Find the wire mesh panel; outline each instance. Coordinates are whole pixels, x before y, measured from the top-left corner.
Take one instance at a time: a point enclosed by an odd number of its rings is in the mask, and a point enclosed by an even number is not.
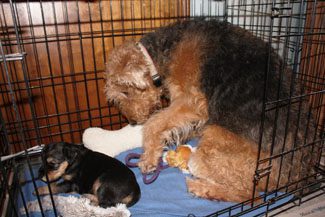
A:
[[[324,163],[321,159],[324,147],[325,101],[324,97],[325,87],[325,5],[324,1],[267,0],[116,0],[73,1],[33,1],[11,0],[0,2],[0,60],[1,64],[0,79],[1,104],[0,113],[0,145],[1,156],[22,152],[23,157],[19,158],[14,157],[1,161],[1,194],[2,208],[10,216],[18,216],[13,195],[20,194],[24,202],[24,195],[20,190],[21,184],[16,175],[21,165],[28,165],[33,182],[35,178],[27,149],[37,145],[60,141],[80,143],[83,131],[88,127],[95,126],[111,129],[118,129],[128,123],[115,107],[107,103],[103,91],[103,72],[111,49],[127,40],[139,40],[142,35],[179,20],[192,19],[215,19],[227,21],[246,29],[270,44],[268,50],[272,50],[283,59],[277,88],[281,89],[283,85],[283,76],[287,73],[290,77],[290,97],[277,96],[274,100],[264,100],[262,117],[272,114],[274,126],[270,132],[263,129],[263,117],[260,131],[261,143],[265,135],[273,138],[279,135],[277,114],[283,110],[288,111],[287,123],[296,120],[294,133],[289,135],[290,129],[284,129],[285,133],[281,134],[282,148],[276,151],[272,148],[276,142],[272,141],[266,157],[260,155],[256,160],[256,173],[254,178],[256,182],[269,179],[270,170],[274,164],[295,157],[302,149],[314,153],[312,172],[294,183],[284,186],[278,183],[277,190],[285,193],[270,192],[267,184],[259,202],[252,199],[212,214],[211,216],[226,215],[241,215],[261,207],[266,207],[266,212],[272,210],[272,204],[292,193],[300,199],[307,193],[324,188],[319,184],[323,182]],[[292,116],[290,110],[297,109],[296,117]],[[277,194],[271,201],[267,197],[273,193]],[[298,140],[303,140],[301,147],[296,145]],[[269,89],[265,86],[264,95],[268,95]],[[306,112],[306,122],[301,121]],[[265,75],[266,79],[269,71],[266,67]],[[279,177],[284,172],[280,168]],[[305,183],[303,187],[298,183]],[[290,173],[285,176],[290,177]]]
[[[135,39],[147,32],[151,31],[160,26],[188,16],[189,5],[187,1],[44,1],[12,1],[14,3],[2,2],[0,6],[2,11],[1,22],[4,51],[9,54],[18,52],[16,44],[20,43],[26,59],[26,82],[23,76],[22,69],[17,63],[12,63],[9,68],[13,78],[12,83],[20,111],[28,144],[36,144],[36,131],[39,131],[41,143],[47,143],[51,141],[66,140],[80,143],[80,133],[87,127],[97,125],[103,126],[120,127],[124,121],[116,110],[108,106],[102,93],[102,74],[107,56],[112,47],[119,44],[128,39]],[[3,115],[6,120],[10,139],[15,143],[21,142],[16,136],[14,121],[10,111],[11,106],[7,87],[3,86],[2,91],[5,104]],[[36,116],[34,121],[27,105],[28,97],[28,87],[30,91]],[[18,36],[16,39],[14,22],[16,22]]]
[[[281,76],[278,81],[278,92],[283,86],[286,74],[290,74],[290,97],[278,97],[272,100],[266,100],[262,115],[261,142],[268,137],[274,138],[268,151],[268,157],[259,157],[256,171],[255,180],[259,182],[266,179],[269,184],[269,175],[271,168],[280,163],[277,185],[278,191],[287,193],[281,196],[277,195],[275,201],[267,199],[268,193],[264,194],[264,205],[257,206],[265,206],[268,211],[272,209],[272,205],[283,198],[290,192],[301,198],[305,192],[316,190],[324,180],[321,175],[325,165],[320,163],[323,148],[324,134],[324,70],[310,63],[314,61],[324,62],[324,54],[315,52],[315,48],[322,50],[324,45],[324,15],[323,2],[293,1],[233,1],[228,3],[227,20],[249,30],[259,37],[270,43],[270,45],[284,61],[280,71]],[[301,162],[306,160],[300,153],[315,151],[313,167],[309,167],[310,172],[300,179],[281,186],[281,180],[285,175],[289,180],[293,175],[295,168],[285,172],[285,160],[293,162],[296,157]],[[281,132],[278,120],[281,110],[287,110],[287,115],[285,133],[281,136],[283,140],[281,149],[277,150],[276,146],[279,141],[275,139]],[[274,113],[272,132],[268,132],[264,127],[267,122],[267,116]],[[271,192],[267,183],[264,192]],[[265,97],[271,91],[266,86]],[[289,127],[291,120],[295,122],[294,126]],[[300,146],[298,141],[301,136],[303,141]],[[293,109],[297,111],[294,115],[290,114]],[[309,101],[307,108],[302,105]],[[301,122],[305,117],[307,122]],[[290,133],[292,127],[296,128]],[[287,138],[293,137],[292,141]],[[266,68],[266,79],[268,72]],[[239,207],[234,205],[233,209]],[[229,211],[225,210],[219,214]],[[303,116],[308,113],[308,117]],[[264,162],[268,162],[267,167]]]

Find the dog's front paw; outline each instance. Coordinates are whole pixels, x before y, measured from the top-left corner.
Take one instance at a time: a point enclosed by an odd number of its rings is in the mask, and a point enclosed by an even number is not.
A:
[[[151,157],[146,157],[142,156],[140,159],[140,162],[139,160],[138,165],[142,173],[144,173],[144,174],[152,172],[156,170],[158,164],[158,160],[155,159]]]

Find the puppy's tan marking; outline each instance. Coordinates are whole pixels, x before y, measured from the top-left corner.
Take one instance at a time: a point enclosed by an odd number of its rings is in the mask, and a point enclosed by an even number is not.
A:
[[[41,195],[45,195],[50,194],[49,187],[47,184],[46,186],[38,187],[37,190],[40,196]],[[57,184],[55,183],[51,183],[50,186],[51,190],[53,194],[55,193],[59,193],[57,188]],[[34,194],[36,194],[35,191]]]
[[[70,174],[64,174],[62,177],[63,179],[67,181],[71,181],[73,179],[74,175]]]
[[[49,171],[48,173],[48,177],[49,181],[53,181],[56,180],[62,176],[65,172],[68,166],[69,165],[67,161],[65,161],[61,163],[57,170],[53,171]],[[43,177],[42,180],[45,181],[46,181],[46,177]]]
[[[100,187],[102,183],[101,183],[99,179],[96,179],[96,180],[93,185],[92,190],[93,194],[97,195],[98,188]]]
[[[132,200],[134,198],[130,195],[126,196],[126,197],[122,199],[121,203],[125,204],[129,204]]]

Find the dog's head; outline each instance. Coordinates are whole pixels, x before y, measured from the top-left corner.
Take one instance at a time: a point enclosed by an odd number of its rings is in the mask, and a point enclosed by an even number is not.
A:
[[[154,111],[161,108],[161,103],[160,99],[161,93],[161,89],[155,86],[151,77],[148,64],[143,54],[136,44],[132,42],[128,42],[118,47],[113,50],[107,63],[105,77],[106,79],[105,92],[107,99],[120,109],[121,113],[126,117],[131,124],[142,124],[149,118]]]
[[[77,145],[61,142],[59,143],[53,143],[46,146],[43,150],[44,162],[47,165],[43,165],[39,168],[38,177],[42,179],[43,181],[47,181],[46,178],[46,172],[47,174],[49,183],[50,182],[55,181],[62,177],[65,173],[68,168],[73,164],[80,153],[80,149],[77,146]]]

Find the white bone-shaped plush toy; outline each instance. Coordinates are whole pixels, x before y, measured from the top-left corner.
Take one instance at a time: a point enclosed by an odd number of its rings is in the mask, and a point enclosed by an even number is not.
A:
[[[132,126],[128,125],[119,130],[115,130],[111,131],[96,127],[88,128],[84,131],[82,140],[85,147],[93,151],[99,152],[105,154],[109,156],[114,157],[124,151],[139,147],[142,147],[142,125],[136,125]]]

